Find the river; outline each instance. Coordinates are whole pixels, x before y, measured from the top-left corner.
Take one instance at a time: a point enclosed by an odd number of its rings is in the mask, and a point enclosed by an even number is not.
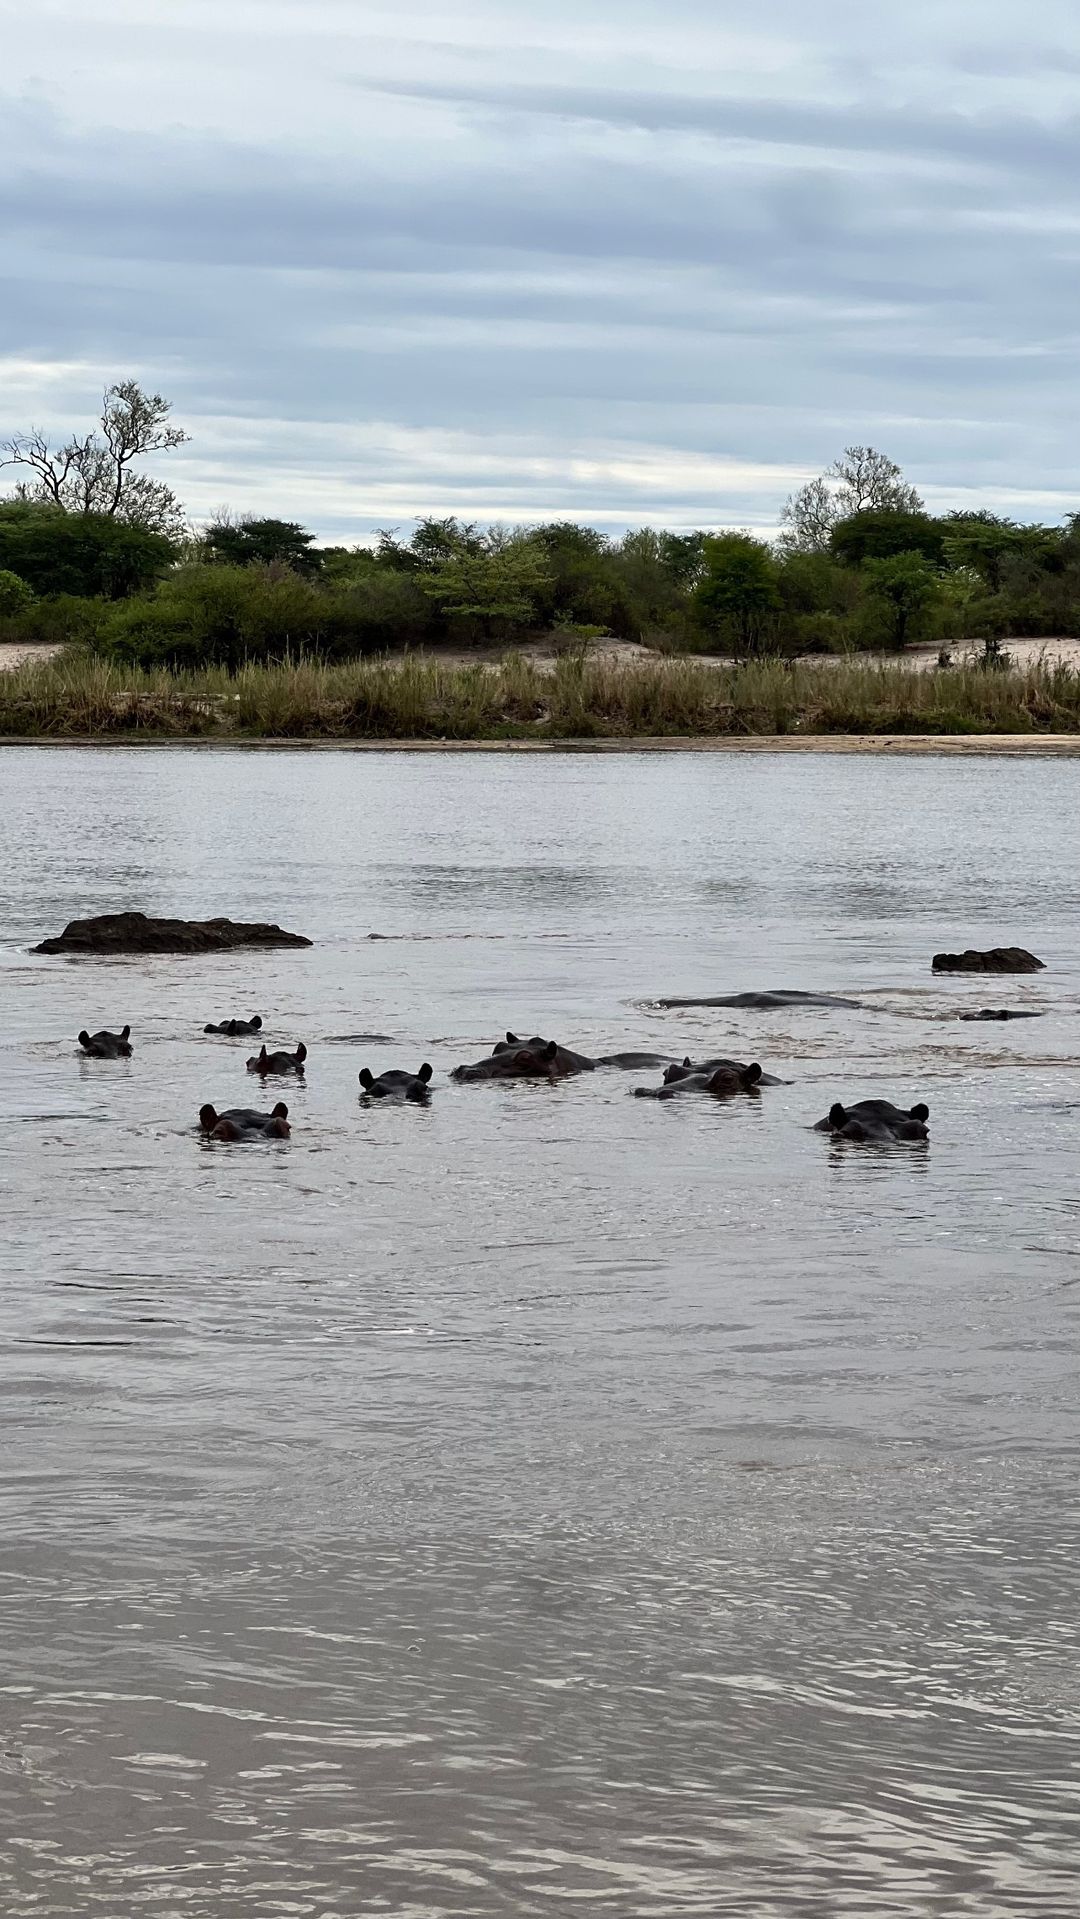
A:
[[[319,1919],[354,1914],[873,1919],[1074,1914],[1080,1855],[1080,1216],[1080,879],[1075,762],[979,758],[423,755],[28,747],[0,753],[3,1277],[0,1283],[0,1903],[7,1919]],[[452,1085],[446,1069],[487,1052],[506,1027],[598,1052],[626,1046],[735,1053],[793,1082],[733,1101],[633,1099],[658,1073],[601,1072],[558,1084]],[[275,920],[314,939],[310,951],[78,963],[27,952],[72,917],[127,908]],[[306,1082],[285,1087],[294,1136],[268,1147],[209,1146],[194,1131],[200,1104],[249,1104],[248,1043],[203,1036],[207,1021],[258,1011],[271,1045],[309,1045]],[[834,1099],[877,1094],[931,1106],[930,1145],[883,1151],[834,1144],[810,1129]],[[660,1012],[656,996],[782,987],[851,995],[862,1010]],[[935,949],[1008,942],[1040,952],[1044,974],[996,981],[930,976]],[[361,1106],[357,1071],[429,1060],[436,1070],[430,1107]],[[135,1055],[122,1063],[81,1059],[75,1034],[130,1022]],[[1023,1005],[1047,1016],[1005,1027],[959,1024],[958,1010]]]

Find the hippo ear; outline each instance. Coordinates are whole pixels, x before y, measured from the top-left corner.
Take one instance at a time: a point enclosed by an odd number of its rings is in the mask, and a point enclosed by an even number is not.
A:
[[[302,1042],[298,1042],[296,1049],[295,1056],[298,1062],[302,1063],[306,1060],[307,1054],[307,1050],[306,1045]]]
[[[252,1029],[256,1031],[261,1030],[262,1024],[261,1016],[255,1015],[250,1018],[249,1023]]]
[[[121,1031],[120,1037],[122,1041],[126,1042],[129,1038],[131,1029],[129,1024],[125,1024]]]
[[[520,1042],[517,1035],[510,1031],[507,1031],[505,1036],[507,1044],[511,1046],[517,1046]]]
[[[421,1066],[416,1077],[426,1085],[431,1079],[433,1075],[433,1069],[431,1065],[425,1062]]]
[[[929,1118],[929,1108],[925,1103],[921,1103],[914,1106],[910,1109],[909,1117],[917,1121],[925,1123]]]
[[[374,1077],[370,1069],[363,1067],[359,1073],[359,1082],[369,1091],[374,1084]]]
[[[216,1110],[212,1104],[205,1104],[200,1108],[199,1117],[202,1128],[207,1131],[212,1131],[217,1122],[217,1115]]]
[[[749,1087],[754,1085],[762,1079],[762,1069],[759,1063],[753,1062],[744,1069],[741,1076],[744,1085]]]
[[[268,1054],[265,1042],[261,1047],[259,1058],[260,1064],[268,1060]]]
[[[89,1048],[90,1043],[90,1036],[86,1030],[82,1030],[78,1035],[78,1040],[81,1046]]]
[[[844,1126],[847,1120],[847,1115],[845,1109],[841,1103],[837,1102],[831,1106],[828,1117],[830,1126],[837,1128]]]
[[[692,1064],[690,1056],[685,1056],[683,1060],[682,1064],[685,1069],[690,1069]]]
[[[543,1060],[548,1061],[554,1060],[558,1050],[556,1041],[549,1041],[544,1047],[540,1056]]]
[[[272,1111],[271,1119],[288,1119],[288,1106],[283,1102],[278,1102]]]

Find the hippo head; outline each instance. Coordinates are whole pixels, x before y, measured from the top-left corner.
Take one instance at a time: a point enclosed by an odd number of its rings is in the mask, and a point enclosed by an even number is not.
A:
[[[530,1077],[541,1077],[551,1079],[555,1077],[558,1048],[555,1041],[539,1042],[536,1047],[519,1043],[516,1048],[507,1043],[499,1046],[492,1055],[474,1064],[455,1068],[451,1076],[460,1081],[473,1081]]]
[[[713,1073],[709,1081],[708,1090],[717,1095],[754,1090],[762,1077],[762,1067],[758,1062],[752,1062],[744,1067],[732,1066],[720,1067]]]
[[[501,1057],[506,1063],[506,1070],[510,1076],[549,1076],[554,1069],[558,1050],[557,1043],[553,1041],[530,1042],[515,1049],[507,1048]]]

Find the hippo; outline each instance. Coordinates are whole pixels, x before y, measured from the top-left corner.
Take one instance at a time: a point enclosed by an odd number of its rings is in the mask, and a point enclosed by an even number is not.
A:
[[[1004,1021],[1042,1017],[1045,1013],[1035,1010],[994,1009],[984,1009],[977,1011],[962,1013],[957,1017],[963,1022],[981,1022]]]
[[[102,1059],[131,1058],[133,1050],[129,1039],[131,1028],[126,1024],[118,1035],[106,1029],[91,1035],[85,1030],[79,1032],[78,1041],[84,1053],[92,1057]]]
[[[628,1051],[592,1058],[535,1035],[525,1041],[508,1031],[504,1040],[495,1044],[493,1055],[523,1047],[535,1052],[541,1051],[550,1044],[555,1044],[557,1071],[563,1076],[571,1073],[596,1070],[605,1067],[616,1067],[628,1070],[642,1070],[667,1064],[671,1056],[647,1052]]]
[[[755,1062],[745,1065],[734,1062],[721,1062],[714,1071],[682,1072],[670,1079],[665,1076],[665,1083],[659,1088],[634,1088],[635,1096],[665,1100],[690,1092],[705,1092],[717,1097],[728,1097],[741,1092],[756,1093],[763,1077],[760,1065]]]
[[[887,1101],[872,1099],[862,1101],[848,1107],[838,1102],[831,1107],[827,1116],[816,1124],[814,1130],[828,1133],[835,1138],[861,1142],[886,1143],[897,1141],[923,1141],[929,1138],[927,1123],[930,1109],[924,1104],[918,1104],[907,1110],[901,1109]]]
[[[288,1121],[288,1107],[280,1101],[268,1115],[249,1109],[230,1109],[219,1114],[211,1103],[200,1108],[199,1121],[201,1131],[211,1139],[230,1142],[245,1142],[263,1139],[288,1139],[291,1131]]]
[[[264,1043],[258,1056],[248,1057],[246,1070],[263,1076],[270,1074],[303,1076],[307,1050],[302,1042],[297,1045],[295,1053],[289,1053],[285,1051],[268,1052]]]
[[[399,1069],[389,1069],[376,1076],[367,1067],[360,1069],[359,1080],[364,1090],[364,1097],[378,1099],[393,1098],[422,1103],[430,1098],[429,1087],[433,1072],[431,1065],[425,1062],[415,1074]]]
[[[796,1009],[805,1007],[861,1009],[861,1002],[847,998],[793,990],[776,990],[707,997],[683,997],[658,999],[652,1003],[661,1008],[723,1007],[765,1011]]]
[[[983,951],[968,948],[962,953],[936,953],[932,959],[932,972],[937,973],[973,972],[1010,973],[1029,973],[1045,969],[1045,964],[1028,950],[1017,947],[999,947]]]
[[[473,1064],[461,1065],[452,1070],[451,1079],[467,1082],[529,1078],[544,1078],[550,1081],[562,1076],[567,1069],[560,1070],[557,1059],[559,1049],[554,1041],[537,1044],[519,1044],[516,1048],[508,1044],[499,1048],[492,1054]]]
[[[246,1020],[233,1018],[214,1024],[207,1024],[204,1028],[204,1033],[235,1037],[252,1035],[260,1032],[263,1024],[261,1016],[255,1015]]]
[[[728,1069],[743,1071],[741,1064],[722,1057],[717,1057],[694,1062],[687,1056],[682,1062],[669,1064],[663,1074],[666,1085],[689,1074],[697,1075],[704,1074],[709,1075]],[[756,1083],[760,1086],[772,1086],[790,1083],[762,1071]]]

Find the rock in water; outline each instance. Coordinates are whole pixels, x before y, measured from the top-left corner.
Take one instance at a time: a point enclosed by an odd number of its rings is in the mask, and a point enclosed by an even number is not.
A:
[[[309,947],[313,942],[268,923],[240,923],[219,917],[200,922],[151,917],[138,912],[103,915],[69,923],[60,936],[44,941],[31,950],[43,954],[65,954],[89,956],[127,954],[201,954],[243,947]]]
[[[932,971],[938,973],[975,972],[980,973],[1031,973],[1045,968],[1045,963],[1025,949],[1017,947],[1000,947],[984,951],[969,949],[959,954],[938,953],[933,956]]]

